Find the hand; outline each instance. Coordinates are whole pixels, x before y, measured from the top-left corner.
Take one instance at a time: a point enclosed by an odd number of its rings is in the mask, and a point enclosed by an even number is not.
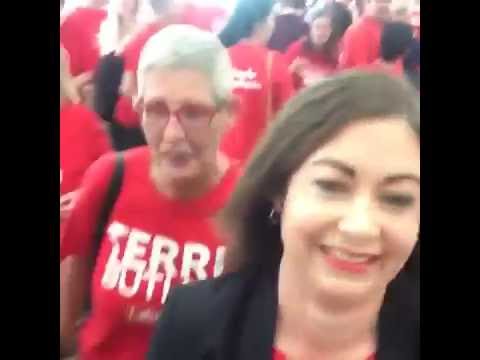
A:
[[[85,86],[91,83],[93,78],[93,73],[91,72],[85,72],[73,78],[73,83],[78,89],[82,89]]]
[[[60,221],[62,222],[66,220],[70,214],[73,208],[74,204],[75,196],[75,192],[70,192],[60,197]]]
[[[306,66],[309,64],[308,60],[304,59],[300,57],[297,57],[289,67],[290,72],[293,73],[298,74],[296,75],[302,76]]]

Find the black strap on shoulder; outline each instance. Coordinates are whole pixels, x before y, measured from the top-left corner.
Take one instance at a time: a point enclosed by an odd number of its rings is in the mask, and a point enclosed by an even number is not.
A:
[[[94,245],[92,253],[94,262],[100,249],[102,239],[105,233],[110,216],[112,210],[120,193],[123,181],[124,169],[124,157],[122,152],[118,152],[116,155],[115,166],[105,198],[103,202],[103,206],[101,210],[94,236]]]
[[[100,213],[94,235],[91,256],[89,260],[90,274],[89,284],[87,289],[90,289],[93,273],[103,237],[105,233],[112,210],[120,193],[123,181],[124,169],[124,156],[122,152],[117,152],[115,162],[115,167],[103,202],[103,206]],[[91,296],[89,295],[86,299],[84,311],[85,313],[82,319],[81,318],[78,325],[80,326],[86,318],[88,318],[91,308]]]

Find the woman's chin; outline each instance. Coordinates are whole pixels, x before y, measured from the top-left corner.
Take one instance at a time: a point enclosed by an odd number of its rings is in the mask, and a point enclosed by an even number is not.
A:
[[[320,296],[332,299],[341,303],[348,303],[360,301],[367,298],[373,294],[376,288],[374,279],[371,277],[358,278],[341,276],[334,274],[329,274],[323,273],[319,278],[318,273],[314,275],[313,283],[319,295]]]

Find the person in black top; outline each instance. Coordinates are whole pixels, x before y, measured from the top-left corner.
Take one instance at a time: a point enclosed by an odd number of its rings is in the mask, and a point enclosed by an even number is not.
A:
[[[147,359],[152,360],[265,360],[269,359],[420,360],[419,321],[420,132],[419,105],[415,90],[406,81],[381,73],[347,72],[308,88],[290,101],[274,122],[269,132],[258,146],[234,192],[223,216],[226,233],[230,238],[225,258],[225,273],[219,278],[177,288],[171,292],[156,328]]]

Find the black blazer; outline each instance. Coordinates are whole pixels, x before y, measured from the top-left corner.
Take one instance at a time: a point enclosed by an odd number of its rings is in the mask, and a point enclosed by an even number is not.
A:
[[[174,289],[171,293],[156,327],[147,360],[271,360],[272,356],[278,304],[276,274],[259,275],[250,271],[226,275],[216,279],[198,282]],[[379,317],[378,345],[376,360],[419,360],[419,309],[412,303],[403,300],[392,304],[385,301]]]

